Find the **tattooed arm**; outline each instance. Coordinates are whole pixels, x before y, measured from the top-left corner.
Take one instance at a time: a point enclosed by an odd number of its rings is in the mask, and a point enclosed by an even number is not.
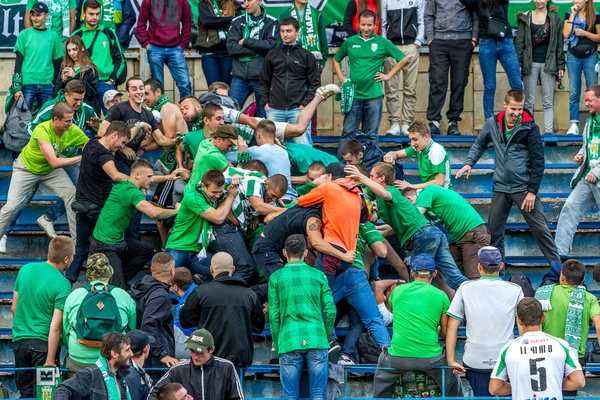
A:
[[[307,222],[307,231],[308,241],[311,247],[323,254],[332,256],[346,262],[350,263],[354,261],[356,255],[356,251],[352,250],[345,252],[345,253],[335,248],[323,239],[322,228],[322,221],[315,217],[310,217]]]

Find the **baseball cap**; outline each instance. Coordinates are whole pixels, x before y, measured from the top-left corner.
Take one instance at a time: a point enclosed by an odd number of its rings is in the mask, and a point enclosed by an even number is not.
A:
[[[238,134],[237,130],[234,126],[226,124],[225,124],[218,127],[217,131],[213,134],[213,138],[224,138],[229,139],[236,145],[237,145],[238,139]]]
[[[34,12],[38,14],[44,13],[48,13],[49,11],[48,7],[45,3],[41,2],[36,2],[31,9],[30,12]]]
[[[328,165],[325,172],[332,175],[332,179],[334,180],[346,177],[346,173],[344,171],[345,166],[343,163],[339,162],[332,162],[332,163]]]
[[[480,262],[484,268],[488,269],[492,269],[499,268],[502,263],[502,256],[500,252],[496,247],[491,246],[487,246],[482,248],[478,251],[478,255]]]
[[[116,90],[112,89],[105,92],[103,96],[103,103],[107,103],[114,100],[114,98],[118,95],[123,95],[122,93]]]
[[[113,276],[114,272],[113,268],[110,263],[106,255],[102,253],[94,253],[89,256],[87,262],[86,272],[86,276],[90,282],[96,280],[102,279],[104,280],[109,279]]]
[[[436,269],[435,260],[429,254],[423,253],[416,256],[412,259],[411,268],[414,271],[418,274],[425,274],[423,275],[432,274]]]
[[[191,334],[188,339],[186,343],[185,348],[191,350],[201,353],[214,346],[214,340],[212,334],[208,330],[204,329],[198,329]]]
[[[136,329],[127,333],[127,336],[130,340],[131,349],[134,354],[139,353],[143,350],[146,345],[150,344],[154,344],[156,341],[154,337],[141,330]]]

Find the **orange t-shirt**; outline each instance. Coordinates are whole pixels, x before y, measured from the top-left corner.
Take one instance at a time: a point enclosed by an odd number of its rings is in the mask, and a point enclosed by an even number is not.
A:
[[[307,194],[298,198],[298,205],[305,207],[317,204],[322,203],[322,211],[324,239],[328,242],[342,247],[348,251],[356,250],[357,238],[359,229],[361,209],[361,201],[357,189],[350,191],[345,188],[351,188],[357,186],[354,182],[348,179],[338,179],[336,181],[324,184],[314,189]]]

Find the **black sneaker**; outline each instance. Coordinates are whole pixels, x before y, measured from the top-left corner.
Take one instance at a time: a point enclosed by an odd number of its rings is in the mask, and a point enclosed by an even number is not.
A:
[[[336,340],[332,340],[328,343],[330,344],[330,348],[328,352],[329,353],[339,352],[341,349],[341,347],[338,341]]]
[[[429,125],[430,134],[433,136],[436,135],[441,135],[441,133],[439,127],[437,126],[432,122],[430,122]]]
[[[461,134],[461,132],[459,130],[458,125],[456,121],[451,121],[448,126],[448,128],[447,135],[452,136],[460,136]]]

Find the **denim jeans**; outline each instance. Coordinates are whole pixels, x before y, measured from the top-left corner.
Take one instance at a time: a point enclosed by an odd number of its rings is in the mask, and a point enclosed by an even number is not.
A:
[[[470,385],[472,389],[474,396],[479,397],[485,397],[483,396],[491,397],[491,394],[489,392],[489,384],[491,376],[492,370],[474,369],[465,364],[466,372],[466,378]]]
[[[201,275],[208,280],[212,280],[212,275],[210,272],[210,263],[211,257],[208,257],[201,260],[198,257],[198,253],[190,251],[177,250],[173,249],[167,249],[166,252],[171,255],[174,259],[175,264],[175,268],[181,267],[185,267],[189,268],[193,272]]]
[[[449,245],[446,237],[439,229],[431,225],[426,225],[417,231],[413,236],[413,245],[412,252],[413,256],[424,253],[431,255],[434,258],[437,269],[442,279],[452,288],[456,290],[462,283],[468,280],[459,270],[449,250]]]
[[[62,216],[65,215],[66,211],[63,200],[59,199],[53,205],[46,209],[44,214],[47,218],[49,220],[53,222]],[[80,168],[79,164],[75,164],[63,168],[67,174],[71,179],[74,185],[77,185],[79,178]]]
[[[254,92],[256,105],[256,113],[255,117],[265,118],[266,114],[264,109],[260,102],[260,80],[245,80],[237,77],[233,77],[229,92],[230,96],[236,99],[241,108],[243,109],[246,101],[252,92],[253,94]]]
[[[351,109],[344,117],[342,136],[338,150],[338,156],[341,160],[341,149],[344,142],[351,139],[356,139],[357,135],[361,130],[362,123],[362,132],[365,134],[368,144],[379,145],[379,130],[382,117],[383,96],[372,99],[354,99]]]
[[[571,255],[573,238],[577,230],[577,226],[582,218],[593,205],[600,204],[600,190],[596,183],[591,184],[583,178],[580,179],[564,204],[558,220],[555,238],[555,241],[558,253],[561,257]]]
[[[344,299],[354,308],[373,337],[378,346],[382,347],[390,345],[390,337],[381,317],[370,286],[366,272],[355,267],[351,267],[344,272],[336,276],[334,287],[332,290],[334,304]]]
[[[32,84],[30,85],[22,85],[22,91],[23,95],[28,108],[31,112],[34,105],[36,98],[38,101],[38,109],[46,102],[54,98],[54,88],[52,84]]]
[[[67,269],[65,275],[68,280],[72,283],[77,282],[82,267],[90,252],[90,239],[92,235],[99,217],[102,207],[96,205],[94,208],[82,213],[76,213],[76,225],[78,233],[76,240],[76,250],[73,260]],[[79,202],[80,204],[89,205],[89,203]]]
[[[567,52],[566,66],[569,79],[569,87],[570,91],[569,104],[569,114],[570,122],[579,122],[579,105],[580,101],[582,78],[581,80],[582,71],[585,76],[586,88],[598,83],[598,75],[595,71],[595,66],[598,60],[598,52],[597,51],[585,58],[578,58]]]
[[[266,117],[270,120],[276,122],[280,122],[297,123],[298,116],[302,110],[299,108],[284,110],[270,108],[266,112]],[[311,122],[309,122],[307,129],[302,135],[291,139],[294,142],[298,144],[313,145],[311,131]]]
[[[233,59],[226,53],[212,53],[210,54],[202,54],[201,59],[202,70],[205,76],[207,87],[213,83],[219,81],[231,85],[232,77],[231,75]]]
[[[496,87],[496,71],[497,61],[499,60],[506,73],[510,85],[512,89],[523,90],[521,77],[518,60],[512,37],[500,40],[485,38],[481,38],[479,42],[479,61],[484,83],[484,93],[483,97],[484,115],[486,120],[493,116],[494,112],[494,99]]]
[[[358,358],[358,353],[357,346],[360,335],[364,332],[365,328],[356,310],[345,301],[337,303],[337,313],[338,317],[348,316],[349,328],[348,332],[343,342],[342,350],[342,354],[349,356],[355,362]]]
[[[247,249],[242,232],[235,226],[228,223],[219,225],[215,225],[213,229],[215,240],[209,244],[210,253],[225,252],[229,254],[233,257],[233,262],[236,268],[234,275],[244,279],[250,287],[252,281],[257,277],[257,270],[254,261]]]
[[[328,375],[328,353],[327,349],[314,349],[303,351],[296,351],[280,354],[280,378],[282,386],[283,398],[286,400],[295,400],[299,399],[300,379],[304,362],[306,359],[308,369],[310,390],[310,398],[313,400],[326,400],[326,396]]]
[[[180,99],[192,95],[192,88],[187,63],[182,48],[178,46],[172,47],[162,47],[150,45],[147,50],[148,60],[150,67],[152,77],[164,83],[164,65],[166,64],[180,92]]]
[[[99,81],[98,84],[98,90],[97,94],[98,96],[99,102],[101,105],[102,110],[105,116],[108,114],[108,110],[105,107],[103,100],[104,95],[107,91],[116,89],[115,86],[111,85],[104,81]]]

